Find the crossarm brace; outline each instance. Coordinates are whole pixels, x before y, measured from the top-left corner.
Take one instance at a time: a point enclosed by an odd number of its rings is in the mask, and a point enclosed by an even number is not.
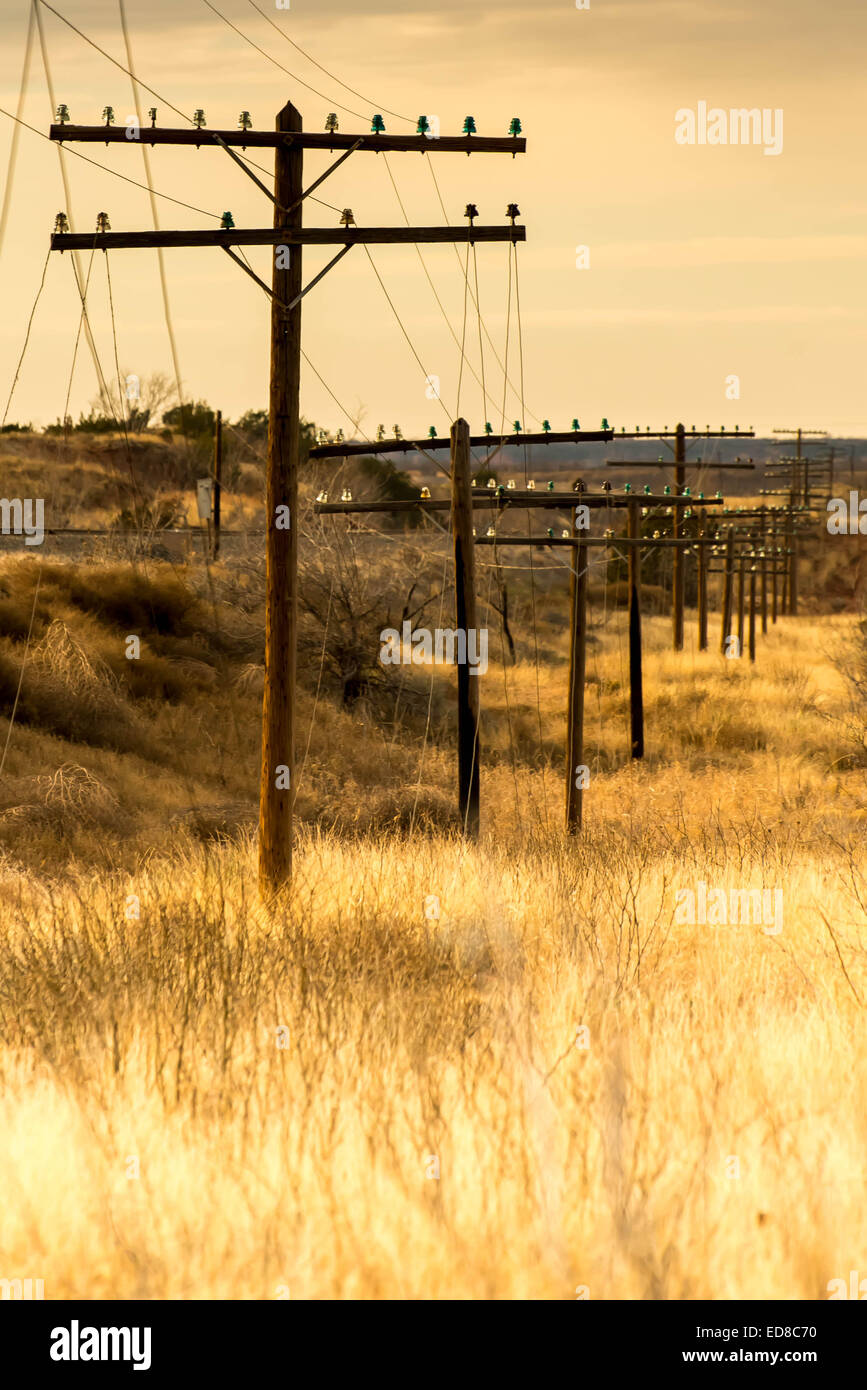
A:
[[[291,311],[309,292],[352,248],[352,244],[349,244],[344,247],[332,259],[290,303],[288,307]]]
[[[303,299],[340,259],[348,253],[352,248],[351,244],[342,248],[339,252],[287,306],[281,299],[277,301],[284,309],[291,310]],[[268,286],[250,267],[227,246],[223,246],[224,252],[247,274],[257,283],[271,299],[275,299],[273,292]]]
[[[224,252],[247,274],[259,285],[270,298],[274,298],[273,292],[263,280],[238,256],[227,246],[223,246]]]
[[[312,183],[290,207],[287,211],[291,212],[331,175],[361,144],[360,138],[343,154],[318,178]]]
[[[276,206],[279,206],[271,191],[266,186],[252,171],[236,153],[231,149],[217,132],[212,132],[212,137],[225,151],[242,170]]]

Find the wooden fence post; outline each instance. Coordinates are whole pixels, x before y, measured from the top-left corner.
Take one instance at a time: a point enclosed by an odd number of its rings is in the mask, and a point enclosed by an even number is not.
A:
[[[455,564],[456,628],[464,633],[468,647],[470,632],[477,629],[475,580],[475,552],[472,520],[473,516],[469,424],[460,418],[451,426],[451,516]],[[469,838],[477,839],[480,822],[479,779],[479,676],[471,674],[469,661],[457,665],[458,711],[458,762],[459,810],[464,834]]]

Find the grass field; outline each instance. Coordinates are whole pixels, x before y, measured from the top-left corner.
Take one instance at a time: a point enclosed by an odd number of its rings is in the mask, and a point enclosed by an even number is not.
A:
[[[784,618],[760,641],[756,666],[694,651],[694,613],[684,654],[672,655],[666,617],[645,621],[646,761],[629,764],[625,616],[595,595],[588,663],[585,834],[571,843],[561,834],[567,652],[564,575],[539,569],[535,643],[527,588],[516,587],[512,619],[518,661],[502,665],[499,628],[491,627],[491,667],[482,679],[482,840],[469,848],[454,836],[453,673],[406,667],[344,704],[336,656],[326,661],[312,575],[302,626],[299,828],[293,899],[270,913],[257,903],[254,837],[261,681],[261,571],[256,557],[206,575],[161,564],[69,564],[6,556],[0,563],[0,688],[6,713],[18,697],[0,785],[0,1126],[5,1194],[0,1276],[44,1278],[46,1298],[816,1298],[867,1261],[867,1033],[865,712],[853,704],[840,664],[858,662],[853,613]],[[717,926],[679,921],[677,894],[703,883],[722,891],[782,890],[782,931],[756,921]],[[392,572],[374,576],[388,602]],[[332,587],[329,621],[343,621]]]

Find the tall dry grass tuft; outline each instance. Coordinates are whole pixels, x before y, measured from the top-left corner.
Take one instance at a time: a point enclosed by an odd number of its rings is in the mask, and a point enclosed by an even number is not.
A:
[[[571,1297],[581,1284],[595,1297],[814,1297],[855,1259],[865,1216],[863,1066],[867,960],[861,930],[866,882],[860,851],[829,847],[821,869],[808,840],[796,845],[786,876],[784,931],[776,938],[759,925],[675,926],[675,889],[696,880],[695,846],[645,848],[612,830],[585,849],[556,838],[529,859],[493,845],[304,836],[292,903],[269,918],[254,901],[253,845],[244,841],[207,850],[191,841],[173,859],[152,859],[132,875],[70,876],[60,886],[4,869],[0,971],[0,1066],[7,1194],[3,1263],[41,1271],[49,1297],[272,1297],[282,1283],[297,1297]],[[781,870],[773,855],[718,844],[712,881],[722,887],[776,882]]]

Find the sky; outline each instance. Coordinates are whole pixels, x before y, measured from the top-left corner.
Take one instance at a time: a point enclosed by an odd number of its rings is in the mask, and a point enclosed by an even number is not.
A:
[[[378,424],[418,436],[462,413],[476,431],[487,421],[568,427],[671,425],[821,428],[840,435],[867,435],[865,391],[865,72],[867,9],[859,0],[763,0],[759,6],[704,0],[479,1],[475,3],[324,0],[213,0],[223,19],[202,0],[125,0],[136,73],[160,95],[139,94],[167,126],[201,106],[209,127],[235,127],[242,108],[264,129],[290,98],[315,132],[335,110],[342,132],[367,132],[373,112],[383,112],[388,133],[413,133],[419,114],[438,117],[442,134],[458,134],[468,113],[482,135],[505,134],[517,115],[528,142],[525,156],[356,152],[316,193],[334,207],[307,202],[306,223],[331,227],[347,205],[360,225],[406,225],[443,225],[437,186],[452,224],[475,202],[481,223],[505,225],[506,203],[517,202],[528,234],[511,265],[506,244],[479,245],[468,276],[478,280],[482,323],[466,291],[463,247],[356,247],[304,300],[302,412],[321,427],[372,436]],[[113,230],[151,228],[148,193],[67,154],[72,206],[65,206],[56,147],[22,129],[0,255],[0,412],[12,385],[58,210],[65,209],[74,230],[92,231],[98,211],[108,212]],[[231,419],[268,401],[269,304],[266,295],[216,248],[165,252],[171,306],[185,397],[205,399]],[[69,256],[51,255],[7,419],[44,424],[87,409],[98,392],[95,368],[83,342],[73,363],[80,308]],[[87,305],[104,373],[122,376],[172,370],[155,250],[119,250],[93,259]],[[152,151],[153,187],[201,211],[157,199],[162,228],[212,228],[228,209],[238,226],[270,226],[271,203],[218,148],[162,147]],[[55,96],[79,123],[97,123],[109,103],[121,124],[134,109],[130,79],[43,6],[43,24]],[[0,106],[16,112],[30,11],[24,0],[4,0],[0,15]],[[118,0],[57,0],[56,9],[113,57],[125,63]],[[765,143],[682,143],[703,102],[719,134],[734,109],[768,112]],[[52,113],[38,42],[33,49],[22,119],[45,132]],[[142,152],[133,144],[77,146],[109,169],[144,182]],[[0,115],[0,195],[6,188],[14,122]],[[304,283],[320,270],[334,250],[304,250]],[[305,185],[327,168],[328,153],[306,153]],[[269,249],[254,248],[250,262],[268,279]]]

